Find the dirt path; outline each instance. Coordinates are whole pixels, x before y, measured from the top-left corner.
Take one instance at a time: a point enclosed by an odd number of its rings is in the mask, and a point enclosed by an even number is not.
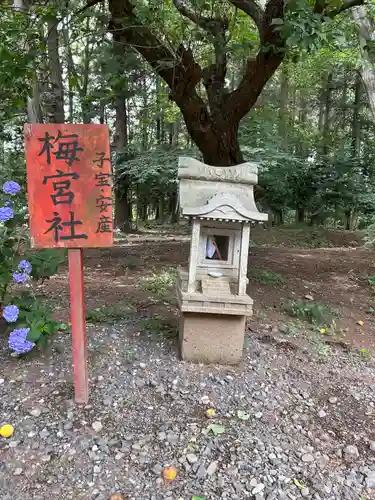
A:
[[[249,273],[250,281],[248,292],[255,302],[255,314],[251,323],[253,327],[259,324],[271,324],[274,328],[292,321],[283,312],[285,305],[294,300],[303,300],[305,296],[312,296],[315,302],[332,309],[336,315],[335,320],[336,326],[335,335],[359,348],[365,348],[375,353],[375,312],[370,312],[375,306],[375,291],[368,283],[368,278],[375,275],[375,262],[371,251],[357,248],[325,249],[253,248],[249,256]],[[120,244],[109,250],[87,250],[85,258],[87,308],[96,308],[116,303],[122,307],[129,305],[137,309],[155,313],[171,315],[171,308],[167,309],[139,285],[142,279],[164,270],[187,264],[189,244],[185,236],[178,236],[161,241],[159,237],[152,236],[153,242],[146,238],[132,237],[130,242]],[[61,273],[40,287],[39,291],[55,302],[63,317],[68,318],[68,291],[67,270],[63,269]],[[173,287],[169,298],[172,302],[174,291]],[[358,326],[358,321],[363,321],[363,326]]]

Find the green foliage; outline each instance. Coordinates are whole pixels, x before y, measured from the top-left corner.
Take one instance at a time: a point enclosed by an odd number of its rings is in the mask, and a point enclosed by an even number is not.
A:
[[[284,280],[281,275],[272,271],[265,270],[261,270],[257,271],[253,269],[250,272],[249,278],[251,282],[257,283],[265,285],[278,285],[282,284]]]
[[[32,266],[31,277],[36,280],[41,279],[45,279],[56,274],[59,268],[62,264],[66,262],[66,253],[64,250],[56,249],[45,249],[29,255],[27,257]]]
[[[360,356],[364,359],[372,359],[373,357],[373,356],[366,348],[362,348],[360,351]]]
[[[169,268],[164,270],[159,273],[155,273],[150,277],[142,279],[139,284],[140,288],[148,293],[157,299],[161,299],[165,298],[168,293],[172,291],[174,286],[176,282],[176,270],[173,268]]]
[[[313,347],[318,354],[323,357],[328,357],[331,353],[331,347],[326,343],[319,338],[317,337],[313,337],[310,341]]]
[[[105,306],[97,308],[88,309],[86,313],[86,320],[91,323],[110,323],[127,318],[134,312],[129,309],[118,305],[112,306]]]
[[[16,191],[12,194],[6,193],[4,184],[0,196],[0,211],[8,210],[5,218],[3,214],[0,224],[0,310],[3,311],[4,307],[12,305],[18,307],[18,314],[16,320],[11,320],[12,329],[29,329],[26,339],[42,348],[46,345],[47,339],[65,326],[53,319],[51,310],[38,298],[22,289],[22,284],[27,282],[30,277],[49,277],[57,271],[60,261],[48,251],[32,254],[29,261],[23,255],[27,241],[27,235],[25,225],[24,199],[19,191],[20,187],[17,183],[12,183]]]
[[[17,305],[20,311],[18,321],[11,327],[20,328],[29,328],[30,330],[27,337],[28,340],[38,345],[41,349],[46,346],[49,337],[55,334],[60,330],[66,330],[68,326],[63,323],[54,320],[52,316],[52,310],[43,302],[32,294],[25,292],[17,296],[12,298],[10,303]]]
[[[293,300],[284,305],[283,309],[287,314],[300,320],[306,321],[312,324],[319,325],[323,325],[330,324],[334,316],[334,312],[330,308],[329,306],[312,301],[307,302],[302,300]]]
[[[283,323],[279,328],[280,332],[285,335],[289,337],[297,337],[299,336],[302,329],[301,325],[299,325],[293,322]]]

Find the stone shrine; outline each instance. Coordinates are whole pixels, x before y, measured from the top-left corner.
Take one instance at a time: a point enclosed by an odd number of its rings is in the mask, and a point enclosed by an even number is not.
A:
[[[267,221],[268,214],[259,212],[254,202],[254,187],[258,180],[256,164],[248,163],[230,167],[218,167],[206,165],[192,158],[182,157],[179,161],[178,177],[179,181],[179,200],[181,215],[192,220],[192,231],[188,269],[179,268],[178,273],[177,292],[181,311],[180,328],[180,346],[182,359],[194,362],[233,364],[239,363],[242,356],[246,318],[252,315],[253,301],[246,293],[248,281],[247,276],[248,254],[250,234],[250,223]]]

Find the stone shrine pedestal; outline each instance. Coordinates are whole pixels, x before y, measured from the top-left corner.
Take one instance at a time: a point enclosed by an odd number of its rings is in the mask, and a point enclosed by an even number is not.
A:
[[[192,236],[190,250],[189,269],[178,269],[177,295],[181,311],[180,328],[180,347],[182,359],[194,362],[236,364],[241,360],[243,348],[246,317],[252,315],[253,301],[246,293],[248,253],[251,222],[263,222],[267,220],[267,214],[260,213],[257,209],[254,200],[253,187],[257,181],[257,166],[249,163],[232,167],[212,167],[190,158],[180,158],[178,175],[180,183],[180,206],[182,215],[192,219]]]

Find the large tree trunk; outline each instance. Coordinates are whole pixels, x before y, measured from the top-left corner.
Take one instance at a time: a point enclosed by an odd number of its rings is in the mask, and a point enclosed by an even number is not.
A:
[[[187,2],[183,0],[175,0],[171,2],[181,16],[189,20],[195,28],[204,31],[212,42],[214,54],[214,62],[210,65],[202,68],[195,59],[191,49],[181,43],[177,49],[167,42],[168,36],[163,39],[158,37],[147,22],[143,22],[136,12],[136,3],[131,0],[109,0],[109,7],[111,14],[110,29],[114,36],[119,35],[124,36],[124,42],[138,51],[160,77],[164,79],[170,91],[170,97],[180,109],[185,121],[188,132],[202,154],[205,162],[212,165],[229,166],[241,163],[243,159],[238,140],[239,123],[256,103],[263,89],[283,60],[286,52],[285,41],[278,26],[283,24],[284,13],[287,2],[283,0],[268,0],[264,7],[254,0],[229,0],[225,2],[246,13],[259,29],[259,46],[258,53],[247,60],[242,77],[236,89],[229,91],[226,87],[227,81],[228,19],[217,12],[210,17],[206,17],[192,6],[197,2]],[[353,6],[353,0],[348,1],[333,9],[326,1],[316,0],[313,11],[321,16],[321,23],[326,17],[331,18]],[[202,83],[206,91],[208,104],[198,90]],[[360,2],[365,0],[354,0]]]
[[[332,83],[332,73],[328,73],[325,90],[322,95],[323,100],[321,104],[323,106],[322,129],[322,137],[323,141],[322,150],[323,155],[327,155],[329,151],[329,146],[331,141],[330,138],[330,123],[331,105]]]
[[[289,89],[288,74],[286,62],[284,61],[281,72],[280,77],[280,90],[279,99],[280,103],[279,108],[279,124],[278,122],[279,135],[282,140],[282,149],[286,150],[287,146],[286,142],[288,127],[288,109]]]
[[[156,78],[156,91],[155,89],[156,95],[156,142],[158,145],[162,144],[163,140],[163,118],[161,106],[161,98],[160,100],[161,94],[161,84],[160,79],[157,75]]]
[[[114,224],[116,228],[126,232],[130,230],[131,212],[131,204],[129,199],[130,195],[129,190],[129,178],[126,176],[120,179],[116,177],[115,190],[115,219]],[[116,92],[115,107],[116,114],[114,143],[117,156],[123,154],[128,144],[128,125],[127,108],[125,96],[125,92],[116,88],[113,92]],[[114,37],[113,49],[115,56],[120,60],[124,58],[123,43],[120,35]],[[122,69],[123,64],[119,65]]]
[[[284,2],[280,0],[270,0],[264,11],[254,3],[249,14],[257,24],[260,34],[260,47],[256,57],[248,61],[242,78],[237,88],[229,93],[226,88],[227,56],[227,21],[218,17],[208,19],[194,14],[184,2],[174,0],[173,3],[180,13],[209,34],[213,44],[216,59],[213,64],[203,68],[195,61],[192,51],[182,44],[175,50],[158,38],[152,30],[138,18],[133,2],[129,0],[108,0],[111,16],[110,29],[114,36],[121,34],[125,42],[139,52],[166,83],[170,90],[170,97],[180,109],[191,137],[202,153],[205,163],[220,166],[230,166],[244,162],[238,139],[238,131],[240,122],[256,102],[264,86],[277,69],[284,57],[284,41],[272,23],[275,18],[284,19]],[[198,86],[203,82],[207,94],[208,106],[198,91]],[[245,2],[231,1],[236,7],[246,11]]]
[[[59,55],[59,43],[58,22],[56,17],[51,17],[48,22],[48,32],[47,43],[49,67],[50,79],[52,87],[52,94],[51,99],[52,105],[50,111],[49,121],[57,123],[64,123],[64,97],[63,90],[62,73]]]
[[[352,10],[352,15],[356,25],[359,37],[361,47],[362,61],[361,74],[368,97],[370,108],[375,120],[375,59],[374,40],[372,37],[374,33],[374,25],[373,27],[366,13],[365,7],[359,6]]]
[[[213,124],[213,141],[199,145],[199,148],[202,153],[205,164],[216,166],[228,166],[240,164],[244,161],[238,138],[238,130],[239,124],[237,123],[232,124],[223,122]],[[200,127],[198,123],[186,123],[189,132],[194,142],[197,144],[196,135],[199,134]]]
[[[353,107],[352,136],[352,155],[354,158],[359,156],[360,152],[361,128],[360,116],[361,96],[362,85],[361,84],[361,75],[357,71],[356,75],[354,100]]]
[[[296,211],[296,222],[301,224],[305,222],[306,213],[305,212],[305,207],[301,205],[298,205]]]
[[[130,227],[131,213],[131,208],[129,198],[129,181],[128,177],[124,177],[116,180],[115,191],[115,227],[123,231],[129,231]],[[121,95],[117,95],[116,98],[116,124],[115,149],[118,154],[124,153],[124,151],[127,145],[127,118],[125,98]]]

